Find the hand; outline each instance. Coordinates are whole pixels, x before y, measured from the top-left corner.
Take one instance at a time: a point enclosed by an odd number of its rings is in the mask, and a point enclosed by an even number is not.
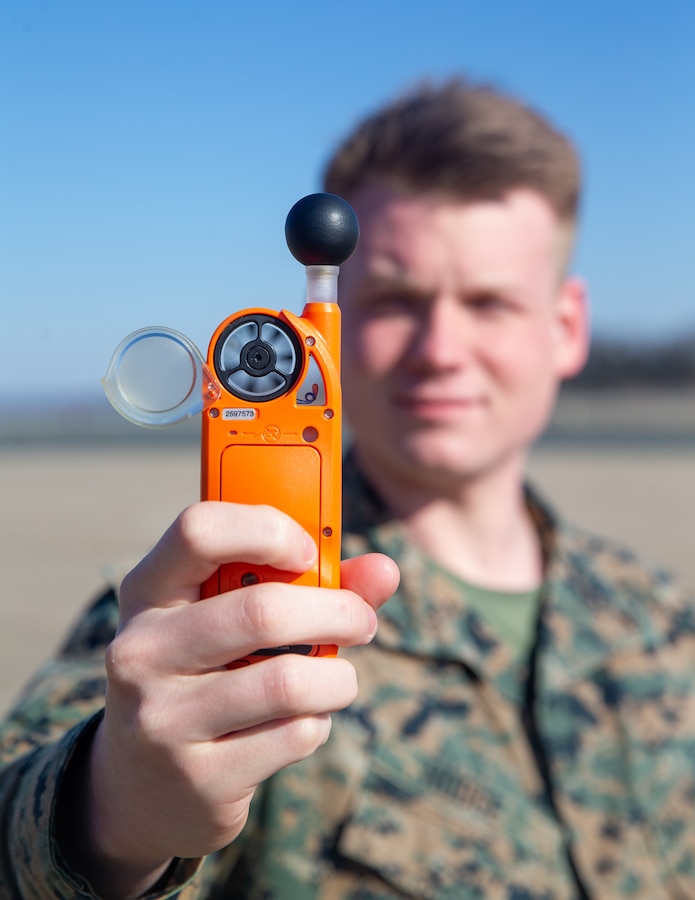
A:
[[[199,585],[223,563],[242,561],[299,573],[312,567],[317,554],[313,542],[298,524],[273,508],[207,502],[195,505],[182,513],[153,550],[125,579],[120,592],[121,624],[107,655],[108,684],[105,716],[94,738],[87,785],[89,877],[110,896],[135,896],[154,882],[173,856],[198,857],[225,846],[242,831],[256,786],[276,771],[311,754],[329,737],[331,713],[351,703],[357,693],[356,677],[352,665],[344,659],[284,655],[231,671],[225,665],[261,647],[297,643],[348,646],[370,642],[376,630],[376,609],[390,596],[399,581],[395,563],[376,553],[342,563],[342,590],[331,590],[280,583],[260,584],[199,601]]]

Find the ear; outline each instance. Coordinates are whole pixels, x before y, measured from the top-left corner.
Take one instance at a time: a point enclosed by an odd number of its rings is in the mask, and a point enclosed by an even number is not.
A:
[[[588,355],[590,339],[589,311],[588,294],[584,283],[578,277],[568,277],[562,284],[558,295],[555,312],[556,339],[555,343],[556,375],[563,380],[573,377],[583,368]]]

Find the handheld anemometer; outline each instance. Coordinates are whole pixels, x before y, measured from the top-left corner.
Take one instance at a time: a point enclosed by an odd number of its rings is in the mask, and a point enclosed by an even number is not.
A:
[[[287,244],[294,257],[306,267],[306,302],[301,315],[261,308],[242,309],[223,320],[211,337],[206,361],[186,336],[167,328],[145,328],[131,334],[116,348],[103,383],[112,406],[129,420],[146,427],[167,426],[201,411],[201,499],[274,506],[291,516],[312,536],[319,550],[315,568],[298,576],[263,566],[236,563],[223,566],[201,586],[201,599],[264,581],[285,581],[321,587],[340,587],[342,417],[340,387],[340,310],[337,304],[338,267],[354,252],[359,234],[356,215],[347,202],[333,194],[312,194],[298,201],[289,212],[285,226]],[[285,652],[313,655],[335,655],[335,646],[293,645],[262,649],[230,666],[237,667]]]

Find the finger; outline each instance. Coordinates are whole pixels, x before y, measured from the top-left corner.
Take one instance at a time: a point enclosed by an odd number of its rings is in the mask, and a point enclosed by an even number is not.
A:
[[[344,708],[354,701],[357,695],[357,680],[353,664],[342,658],[309,658],[291,653],[240,669],[219,671],[187,680],[187,690],[178,697],[169,731],[180,728],[180,723],[186,722],[186,743],[214,740],[231,733],[240,733],[278,719],[329,714]]]
[[[232,734],[215,744],[223,763],[229,754],[229,748],[233,746],[235,763],[238,767],[236,772],[237,780],[252,788],[280,770],[307,757],[328,740],[331,728],[331,716],[326,715],[300,716],[268,722],[247,731],[243,735]],[[243,738],[243,748],[239,750],[240,738]]]
[[[166,610],[146,610],[137,615],[137,629],[122,628],[121,637],[127,637],[129,658],[165,673],[196,674],[226,665],[263,647],[273,647],[291,644],[336,644],[344,646],[367,643],[376,631],[376,615],[372,607],[355,593],[342,589],[328,589],[268,582],[218,595],[197,603]]]
[[[216,807],[227,800],[232,802],[252,792],[259,784],[278,771],[309,756],[329,738],[332,718],[327,714],[276,719],[240,733],[231,733],[213,742],[203,742],[193,748],[187,759],[194,772],[194,781],[201,794],[208,797]]]
[[[120,591],[122,605],[137,604],[162,607],[197,601],[200,586],[221,564],[240,561],[273,566],[281,570],[301,573],[312,567],[316,559],[316,547],[310,536],[291,518],[278,510],[264,505],[245,505],[208,501],[190,506],[180,514],[155,547],[124,580]]]
[[[345,560],[341,564],[341,585],[363,597],[376,610],[385,603],[398,587],[400,576],[398,568],[395,562],[384,554],[376,553],[371,553]]]

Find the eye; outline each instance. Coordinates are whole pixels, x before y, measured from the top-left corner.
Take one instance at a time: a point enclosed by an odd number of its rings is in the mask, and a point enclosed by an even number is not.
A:
[[[482,314],[493,314],[505,311],[511,309],[512,304],[509,298],[497,293],[489,291],[484,291],[471,295],[467,300],[467,306],[473,310]]]
[[[361,304],[364,311],[371,316],[380,317],[399,316],[413,313],[416,309],[417,303],[414,297],[407,292],[396,290],[376,291],[365,294],[362,299]]]

